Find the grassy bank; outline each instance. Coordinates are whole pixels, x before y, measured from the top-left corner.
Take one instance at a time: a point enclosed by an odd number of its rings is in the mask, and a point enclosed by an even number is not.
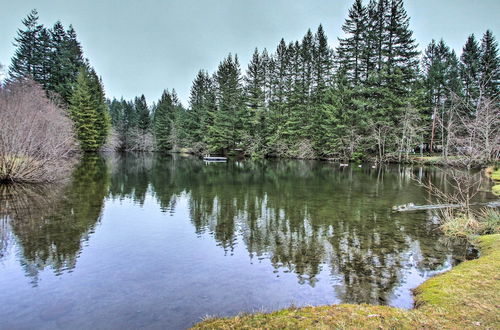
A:
[[[299,308],[292,308],[266,314],[260,313],[229,318],[219,318],[209,319],[196,325],[194,329],[239,329],[260,328],[271,329],[294,328],[304,329],[315,328],[323,329],[332,328],[364,328],[368,329],[381,328],[413,329],[417,328],[450,329],[485,328],[489,329],[500,328],[500,270],[500,234],[482,236],[476,239],[481,252],[480,258],[462,263],[448,272],[437,276],[427,281],[415,290],[415,307],[412,311],[384,306],[360,305],[341,305]]]
[[[486,169],[486,175],[490,177],[493,180],[494,184],[492,188],[493,195],[500,196],[500,166],[491,166]]]

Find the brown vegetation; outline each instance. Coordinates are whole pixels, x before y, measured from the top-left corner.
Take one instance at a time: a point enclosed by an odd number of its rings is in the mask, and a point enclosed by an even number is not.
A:
[[[32,81],[22,80],[5,85],[0,87],[0,181],[9,182],[45,182],[55,180],[70,167],[68,161],[71,151],[75,150],[75,144],[72,121],[61,108],[52,101],[48,99],[45,92],[40,85]]]

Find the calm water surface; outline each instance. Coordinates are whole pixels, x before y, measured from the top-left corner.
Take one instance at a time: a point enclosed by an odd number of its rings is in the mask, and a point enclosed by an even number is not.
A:
[[[440,185],[444,184],[443,175],[436,169],[398,166],[373,169],[369,166],[342,168],[330,163],[306,161],[246,161],[211,164],[189,157],[128,154],[120,156],[90,157],[81,162],[67,182],[45,186],[0,186],[0,329],[111,329],[146,328],[181,329],[191,326],[206,315],[231,316],[241,312],[268,311],[290,306],[316,305],[340,303],[369,303],[411,308],[413,304],[411,290],[428,278],[453,266],[471,254],[469,249],[463,245],[447,243],[440,235],[431,213],[392,213],[391,206],[410,202],[425,203],[428,196],[411,178],[412,173]]]

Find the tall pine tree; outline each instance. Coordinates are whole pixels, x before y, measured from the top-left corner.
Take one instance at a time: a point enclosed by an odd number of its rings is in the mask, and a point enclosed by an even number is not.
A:
[[[483,36],[481,43],[480,79],[480,87],[484,96],[492,100],[493,100],[499,96],[500,88],[500,59],[498,53],[498,45],[491,30],[487,30]]]
[[[141,97],[136,97],[134,101],[135,111],[137,115],[137,126],[142,132],[142,134],[146,134],[147,132],[150,128],[151,123],[150,112],[144,95],[139,96]]]
[[[100,134],[96,124],[98,120],[98,115],[92,93],[93,92],[92,83],[86,70],[81,69],[77,77],[77,79],[73,93],[70,99],[70,104],[69,111],[72,119],[75,125],[75,129],[80,148],[84,151],[96,151],[99,147]]]
[[[338,69],[345,72],[349,82],[353,85],[359,84],[361,80],[363,63],[363,55],[365,55],[364,47],[367,26],[366,25],[368,21],[366,8],[363,5],[362,0],[355,0],[354,4],[349,10],[347,18],[342,26],[342,30],[347,36],[344,38],[339,38],[339,45],[337,49]]]
[[[26,78],[31,78],[38,82],[42,83],[44,82],[43,71],[43,66],[46,59],[45,45],[46,39],[46,31],[42,25],[38,23],[38,13],[36,10],[32,10],[22,22],[25,27],[25,30],[18,29],[18,35],[15,39],[15,45],[17,48],[11,62],[9,69],[9,80],[16,80]]]
[[[154,129],[156,144],[157,149],[161,151],[167,151],[172,148],[171,141],[171,135],[173,126],[175,122],[175,106],[173,98],[171,94],[168,90],[164,90],[160,99],[157,104],[155,108],[154,117]]]
[[[464,95],[468,104],[472,105],[475,109],[477,105],[477,101],[479,97],[480,90],[479,86],[480,82],[480,48],[478,43],[475,38],[474,33],[468,37],[468,38],[463,48],[461,58],[460,69],[460,73],[464,89]]]
[[[237,56],[232,57],[231,54],[221,62],[215,75],[217,98],[217,109],[214,114],[213,123],[208,129],[208,136],[207,141],[211,151],[225,154],[239,147],[242,140],[245,114],[244,111],[242,81],[239,63]]]
[[[248,66],[245,78],[245,96],[247,109],[245,118],[246,126],[244,128],[248,138],[247,147],[251,147],[253,155],[262,155],[266,144],[265,138],[266,130],[265,88],[265,71],[266,73],[265,63],[262,56],[256,48]]]

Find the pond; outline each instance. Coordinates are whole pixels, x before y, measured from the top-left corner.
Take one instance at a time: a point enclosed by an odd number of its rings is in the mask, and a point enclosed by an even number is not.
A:
[[[452,244],[441,236],[434,217],[428,212],[393,213],[392,205],[410,203],[425,204],[429,196],[411,177],[418,176],[439,185],[446,184],[442,172],[434,168],[395,166],[373,167],[352,165],[344,168],[329,162],[291,160],[231,161],[224,163],[205,163],[195,157],[125,154],[86,157],[76,167],[71,177],[59,184],[33,186],[21,185],[0,186],[0,328],[78,329],[113,328],[184,329],[208,316],[231,316],[243,312],[269,311],[290,306],[318,305],[344,303],[366,303],[411,308],[413,303],[411,290],[433,275],[445,271],[471,255],[471,249],[463,244]]]

